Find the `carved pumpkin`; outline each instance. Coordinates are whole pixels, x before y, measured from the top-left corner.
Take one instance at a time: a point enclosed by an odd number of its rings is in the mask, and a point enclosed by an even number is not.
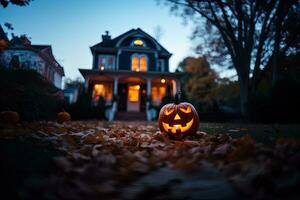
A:
[[[17,125],[17,122],[18,124],[20,118],[18,113],[13,111],[2,111],[0,114],[0,121],[3,126],[13,126]]]
[[[71,117],[69,113],[67,112],[59,112],[57,115],[57,122],[59,123],[63,123],[71,120]]]
[[[171,138],[173,138],[177,139],[182,138],[189,134],[192,134],[196,132],[199,126],[199,118],[197,112],[193,106],[192,104],[185,102],[180,103],[179,100],[178,94],[176,94],[174,103],[167,104],[162,107],[159,114],[158,122],[161,132],[167,133]]]

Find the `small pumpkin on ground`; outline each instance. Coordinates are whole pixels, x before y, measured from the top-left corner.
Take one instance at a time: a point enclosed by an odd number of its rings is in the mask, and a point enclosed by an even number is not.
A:
[[[199,117],[196,110],[192,104],[185,102],[180,103],[180,99],[178,94],[175,95],[174,103],[167,104],[162,107],[159,114],[158,123],[161,132],[167,133],[171,138],[178,139],[182,138],[190,134],[194,134],[198,129],[199,125]]]
[[[67,112],[59,112],[57,115],[57,121],[58,123],[62,123],[67,122],[71,120],[71,115]]]
[[[16,126],[20,119],[20,117],[18,113],[14,111],[2,111],[0,114],[0,121],[1,125],[6,126]]]

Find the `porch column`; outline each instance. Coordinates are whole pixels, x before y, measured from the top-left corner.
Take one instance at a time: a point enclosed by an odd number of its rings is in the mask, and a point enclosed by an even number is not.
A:
[[[114,88],[113,92],[114,96],[117,96],[118,90],[118,77],[114,77]]]
[[[147,97],[150,97],[151,93],[151,79],[149,78],[147,78]]]

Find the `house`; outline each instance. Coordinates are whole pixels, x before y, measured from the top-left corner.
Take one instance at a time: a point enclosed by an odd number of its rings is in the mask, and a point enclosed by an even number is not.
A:
[[[0,25],[0,32],[2,40],[6,40],[7,44],[3,51],[0,55],[0,61],[2,65],[11,68],[18,68],[31,69],[35,70],[43,76],[49,81],[53,83],[57,88],[61,89],[62,85],[62,78],[64,75],[64,70],[62,66],[58,63],[53,54],[51,45],[33,45],[29,39],[24,35],[19,37],[15,36],[9,41],[5,34],[3,30]]]
[[[90,48],[93,58],[92,69],[78,69],[85,80],[85,86],[91,94],[93,104],[96,104],[100,97],[103,97],[107,104],[111,104],[113,108],[109,113],[122,112],[147,112],[148,120],[152,117],[149,115],[150,111],[149,104],[159,106],[163,98],[168,92],[174,94],[180,89],[180,85],[179,81],[180,73],[173,73],[169,72],[169,59],[172,54],[167,50],[156,40],[151,36],[139,28],[136,29],[132,29],[112,39],[108,31],[102,37],[102,41]],[[112,115],[111,120],[115,117]]]
[[[76,103],[78,98],[79,92],[79,88],[74,86],[75,87],[68,87],[63,90],[65,100],[70,104],[72,104]]]

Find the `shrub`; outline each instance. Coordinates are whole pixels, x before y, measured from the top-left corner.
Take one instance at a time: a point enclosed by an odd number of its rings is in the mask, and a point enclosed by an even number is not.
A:
[[[62,91],[54,86],[36,71],[19,69],[19,70],[0,69],[0,110],[12,110],[17,111],[20,115],[22,120],[28,121],[37,120],[42,120],[55,119],[56,113],[62,110],[63,100],[63,96]]]
[[[68,104],[67,111],[71,114],[72,118],[73,119],[77,120],[96,119],[105,119],[105,110],[109,108],[111,106],[106,106],[103,98],[100,98],[96,106],[92,106],[91,101],[91,95],[90,93],[82,92],[78,97],[78,99],[76,103],[69,105]]]

